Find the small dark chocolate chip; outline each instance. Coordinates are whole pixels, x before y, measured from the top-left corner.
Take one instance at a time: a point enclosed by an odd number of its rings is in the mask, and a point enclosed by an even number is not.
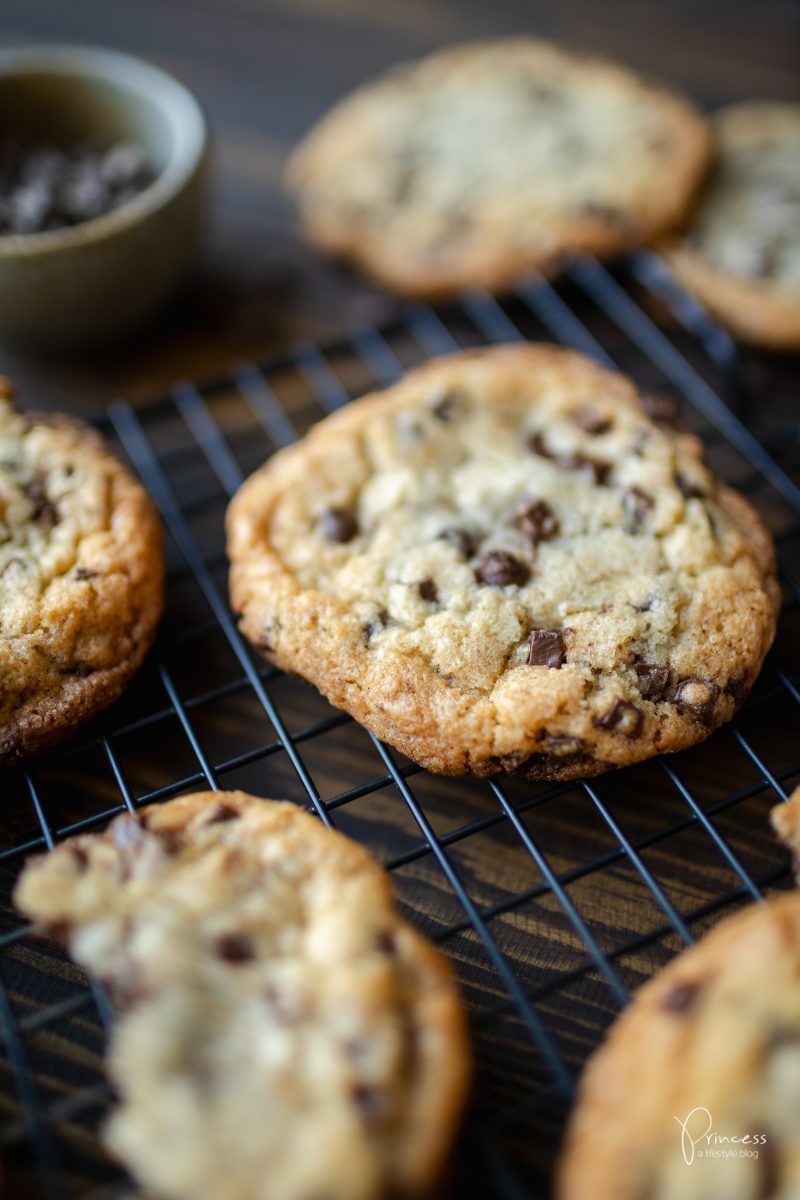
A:
[[[480,581],[491,586],[500,587],[511,585],[522,585],[526,583],[530,575],[529,569],[524,563],[514,556],[504,551],[492,551],[485,555],[481,562],[477,573]]]
[[[32,506],[31,519],[45,529],[51,529],[58,521],[58,515],[56,507],[48,499],[44,483],[42,479],[34,479],[24,490]]]
[[[652,497],[646,492],[635,486],[626,490],[623,496],[623,506],[626,516],[625,531],[629,533],[638,533],[641,527],[648,511],[652,509],[654,502]]]
[[[701,723],[706,725],[711,723],[719,691],[718,686],[712,682],[695,676],[691,676],[679,681],[675,689],[673,700],[678,709],[688,714]]]
[[[461,557],[466,560],[472,557],[479,549],[480,539],[473,533],[460,527],[447,527],[439,533],[438,538],[447,542],[455,548]]]
[[[559,759],[573,759],[579,757],[585,752],[585,741],[579,737],[554,735],[547,734],[544,739],[543,745],[548,754]]]
[[[376,634],[386,627],[390,620],[390,615],[387,609],[382,608],[376,613],[375,617],[365,624],[364,629],[364,635],[368,641]]]
[[[452,391],[447,391],[432,405],[431,412],[437,420],[444,422],[452,421],[463,407],[463,400],[458,394]]]
[[[439,595],[437,586],[433,579],[429,578],[425,578],[417,584],[417,588],[420,598],[431,603],[437,603]]]
[[[603,484],[611,470],[611,464],[593,459],[580,453],[575,453],[558,459],[558,463],[563,469],[580,472],[591,482],[597,484]]]
[[[215,939],[214,950],[217,956],[230,963],[237,964],[253,961],[256,956],[254,948],[250,939],[244,935],[235,932],[221,935]]]
[[[549,458],[555,457],[548,448],[542,433],[536,431],[529,435],[526,443],[529,450],[534,453],[542,457]]]
[[[74,579],[84,581],[98,577],[98,572],[78,566],[74,572]]]
[[[643,721],[643,713],[635,704],[616,698],[606,713],[595,719],[595,724],[599,727],[621,734],[631,739],[637,737],[640,732]]]
[[[665,699],[669,683],[669,667],[643,661],[638,661],[633,666],[637,676],[639,689],[643,697],[655,700],[661,700]]]
[[[658,393],[645,393],[640,396],[641,406],[650,418],[657,422],[673,425],[678,422],[680,415],[680,409],[676,400],[670,396]]]
[[[328,540],[339,543],[348,543],[358,534],[358,522],[352,509],[338,508],[331,508],[323,515],[320,525],[323,536]]]
[[[677,471],[675,477],[675,482],[681,493],[686,499],[695,498],[703,498],[706,494],[704,490],[696,483]]]
[[[515,512],[511,524],[535,544],[541,541],[549,540],[558,534],[560,528],[558,519],[553,510],[547,502],[542,500],[535,500],[524,504]]]
[[[587,404],[580,408],[573,414],[573,418],[580,428],[589,434],[595,436],[608,432],[613,423],[610,417],[604,416],[591,405]]]
[[[695,1005],[704,985],[699,981],[688,981],[681,983],[676,983],[665,993],[661,1000],[661,1007],[667,1011],[678,1014],[684,1014],[690,1011]]]
[[[529,640],[528,665],[544,666],[553,669],[560,669],[565,660],[565,645],[563,631],[538,629],[530,631]]]

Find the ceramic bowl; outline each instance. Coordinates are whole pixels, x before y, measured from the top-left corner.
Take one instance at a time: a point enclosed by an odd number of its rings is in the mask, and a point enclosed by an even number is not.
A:
[[[182,84],[160,69],[121,52],[88,47],[59,46],[0,50],[0,140],[105,147],[124,141],[139,145],[157,174],[153,182],[132,199],[108,213],[67,228],[31,234],[0,235],[0,339],[16,348],[44,352],[84,349],[125,337],[146,323],[178,287],[197,244],[201,226],[208,145],[207,123],[198,102]]]

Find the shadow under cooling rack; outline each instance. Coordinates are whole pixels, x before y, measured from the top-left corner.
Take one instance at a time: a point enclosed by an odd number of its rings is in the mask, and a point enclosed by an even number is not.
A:
[[[154,495],[168,531],[168,614],[154,655],[125,697],[87,733],[31,768],[4,776],[0,985],[2,1156],[21,1193],[49,1200],[97,1200],[122,1194],[126,1182],[101,1151],[97,1135],[110,1097],[102,1073],[104,1031],[111,1014],[103,993],[56,949],[27,935],[9,898],[24,857],[78,831],[102,827],[114,814],[194,788],[237,787],[294,800],[365,845],[389,868],[406,915],[453,958],[470,1011],[477,1070],[472,1109],[454,1167],[458,1197],[545,1197],[558,1139],[580,1067],[633,989],[730,906],[759,899],[764,888],[789,884],[788,866],[769,833],[767,814],[800,777],[800,639],[797,635],[800,490],[736,416],[740,380],[730,340],[673,284],[658,260],[642,254],[614,273],[592,261],[579,262],[558,286],[535,280],[501,302],[474,292],[453,306],[412,308],[386,329],[370,328],[324,349],[307,344],[265,367],[247,363],[210,385],[184,383],[140,410],[118,402],[103,427]],[[786,601],[778,641],[751,698],[733,723],[691,751],[584,782],[554,785],[434,778],[380,743],[306,685],[259,663],[238,635],[227,602],[223,520],[226,503],[243,479],[269,455],[356,394],[389,382],[423,358],[467,346],[523,339],[556,340],[623,368],[641,384],[679,399],[686,424],[704,439],[710,466],[756,504],[779,544]]]

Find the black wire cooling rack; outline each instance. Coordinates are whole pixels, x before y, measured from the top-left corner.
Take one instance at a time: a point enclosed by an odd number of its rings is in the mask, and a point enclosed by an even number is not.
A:
[[[123,1194],[126,1182],[101,1150],[98,1134],[110,1097],[102,1072],[104,1032],[111,1014],[103,993],[57,949],[32,937],[11,908],[10,892],[24,858],[75,832],[100,828],[117,812],[202,787],[238,787],[307,805],[325,822],[364,842],[389,869],[406,914],[456,963],[471,1019],[478,1075],[466,1131],[455,1157],[453,1195],[514,1200],[549,1194],[549,1174],[577,1075],[586,1057],[636,986],[725,911],[789,881],[786,859],[769,832],[767,813],[800,776],[800,639],[797,630],[800,489],[736,415],[740,380],[733,346],[696,305],[678,291],[658,261],[642,254],[614,273],[592,261],[579,262],[558,286],[534,280],[502,303],[476,292],[449,308],[413,307],[387,329],[371,328],[325,349],[303,345],[269,366],[244,365],[211,385],[182,384],[143,408],[114,404],[102,428],[140,475],[161,510],[168,535],[168,611],[156,652],[125,697],[84,735],[30,768],[4,774],[0,851],[0,991],[2,1156],[12,1195],[55,1200],[99,1200]],[[754,693],[735,721],[698,748],[590,781],[555,785],[435,778],[386,748],[306,685],[259,662],[239,637],[227,601],[222,517],[229,498],[250,471],[326,413],[422,359],[463,346],[524,338],[557,340],[624,368],[642,385],[679,398],[686,424],[704,438],[711,467],[756,503],[780,545],[786,601],[779,638]]]

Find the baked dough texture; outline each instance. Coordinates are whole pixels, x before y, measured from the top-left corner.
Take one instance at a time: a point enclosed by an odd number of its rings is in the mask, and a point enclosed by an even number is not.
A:
[[[684,234],[666,244],[663,254],[678,279],[738,338],[772,350],[800,350],[800,103],[748,102],[720,110],[713,119],[717,155],[710,180]]]
[[[146,1191],[164,1200],[370,1200],[427,1195],[441,1172],[463,1107],[470,1070],[465,1023],[450,965],[397,912],[388,878],[368,853],[293,804],[263,800],[238,792],[193,794],[116,818],[103,834],[77,836],[27,865],[14,894],[18,909],[65,942],[74,958],[106,982],[120,1009],[109,1052],[109,1072],[120,1098],[104,1134],[108,1145]]]
[[[289,160],[285,180],[299,207],[302,230],[315,246],[349,260],[398,293],[420,297],[444,296],[467,286],[506,287],[527,270],[554,271],[568,254],[584,250],[606,257],[667,232],[686,215],[709,158],[709,138],[705,121],[691,104],[622,67],[526,36],[449,47],[417,62],[400,66],[339,102],[304,139]]]
[[[800,1094],[800,892],[793,891],[754,905],[723,921],[640,990],[586,1068],[566,1139],[555,1192],[557,1200],[644,1200],[776,1200],[800,1195],[800,1132],[797,1117]]]
[[[153,641],[163,605],[163,556],[161,530],[156,511],[144,489],[112,454],[96,431],[68,416],[16,412],[9,385],[0,380],[0,766],[6,766],[61,739],[117,698],[142,662]]]
[[[701,443],[650,418],[657,405],[628,380],[566,349],[522,344],[468,352],[432,361],[390,388],[356,401],[317,425],[301,442],[277,454],[248,480],[231,503],[227,519],[232,605],[246,636],[274,663],[311,681],[334,703],[415,761],[437,773],[488,775],[506,771],[537,779],[575,779],[693,745],[731,717],[748,693],[773,638],[779,601],[772,542],[753,509],[702,465]]]

